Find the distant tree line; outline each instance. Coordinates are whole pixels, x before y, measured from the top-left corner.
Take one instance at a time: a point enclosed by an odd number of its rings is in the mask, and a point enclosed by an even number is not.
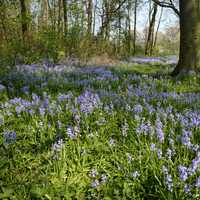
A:
[[[170,40],[169,37],[165,44],[161,38],[166,38],[158,31],[162,22],[163,9],[155,2],[151,0],[61,0],[0,0],[0,54],[1,58],[13,63],[19,60],[26,62],[33,62],[43,58],[51,59],[56,63],[60,58],[69,57],[77,57],[85,60],[94,55],[108,54],[108,56],[120,56],[118,57],[140,54],[152,55],[157,54],[159,49],[166,49],[166,52],[174,54],[178,52],[178,49],[170,51],[171,49],[166,46]],[[137,30],[138,14],[143,6],[149,8],[148,22],[144,29],[143,34]],[[140,35],[144,35],[143,39]],[[175,39],[172,43],[176,43]]]

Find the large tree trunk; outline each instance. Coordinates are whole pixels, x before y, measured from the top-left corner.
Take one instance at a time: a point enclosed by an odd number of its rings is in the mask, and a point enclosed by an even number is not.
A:
[[[179,60],[178,64],[172,73],[173,77],[177,75],[181,72],[187,73],[190,71],[200,71],[200,1],[198,0],[180,0],[180,47]]]

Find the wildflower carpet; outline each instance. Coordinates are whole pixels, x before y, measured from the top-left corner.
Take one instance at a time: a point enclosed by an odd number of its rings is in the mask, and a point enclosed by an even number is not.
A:
[[[200,199],[200,88],[200,78],[195,76],[182,80],[177,80],[162,76],[156,78],[148,74],[147,67],[144,75],[137,72],[144,71],[143,65],[137,66],[136,74],[133,66],[114,67],[110,68],[102,67],[75,67],[57,66],[50,68],[38,65],[23,65],[4,73],[0,72],[0,189],[0,199],[50,199],[55,200],[64,199],[68,200],[73,199],[100,199],[109,200],[113,199],[150,200],[169,200]]]

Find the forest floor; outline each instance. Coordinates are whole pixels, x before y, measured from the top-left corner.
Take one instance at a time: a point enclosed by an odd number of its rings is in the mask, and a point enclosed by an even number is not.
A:
[[[42,65],[22,65],[7,71],[0,70],[0,186],[0,199],[50,199],[55,200],[68,199],[102,199],[106,200],[117,199],[179,200],[190,199],[196,200],[200,199],[200,139],[199,135],[200,129],[200,77],[195,76],[177,80],[166,75],[172,68],[170,63],[161,63],[156,61],[144,63],[137,60],[120,63],[120,65],[108,67],[80,67],[60,65],[49,67]]]

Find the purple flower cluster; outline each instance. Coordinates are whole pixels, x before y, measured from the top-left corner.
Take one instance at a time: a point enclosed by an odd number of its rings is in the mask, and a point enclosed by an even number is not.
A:
[[[136,130],[136,133],[140,135],[140,134],[149,135],[153,135],[154,134],[154,130],[152,126],[150,121],[144,122],[143,120],[139,125]]]
[[[160,143],[163,143],[164,141],[164,133],[162,129],[163,127],[163,125],[159,117],[158,119],[157,117],[156,122],[156,131],[157,137]]]
[[[99,172],[95,169],[92,169],[91,173],[90,171],[90,177],[93,179],[91,185],[92,188],[96,188],[102,184],[105,184],[107,182],[108,178],[106,174],[102,174],[98,173]]]
[[[89,114],[93,112],[94,110],[95,109],[100,107],[101,106],[101,102],[99,96],[97,94],[93,94],[93,93],[87,90],[77,98],[77,102],[80,106],[80,110],[82,113]]]
[[[135,179],[139,177],[140,177],[140,173],[137,171],[134,172],[130,175]]]
[[[73,126],[68,126],[67,129],[67,134],[70,139],[76,139],[80,132],[80,128],[78,126],[72,127]]]
[[[3,133],[4,139],[4,144],[7,145],[12,143],[16,141],[16,136],[17,138],[16,132],[12,131],[6,131]]]
[[[172,176],[173,175],[169,174],[169,169],[168,171],[167,167],[163,166],[162,169],[165,179],[165,183],[167,187],[168,191],[173,192],[173,181]]]
[[[136,104],[138,105],[135,105],[133,111],[134,109],[134,113],[139,114],[137,113],[142,113],[143,109],[143,108],[140,104]]]
[[[180,165],[178,166],[179,176],[182,181],[186,181],[188,177],[188,171],[187,167],[183,166],[184,165]]]
[[[56,143],[53,144],[52,149],[54,152],[60,152],[62,149],[64,145],[64,143],[63,139],[59,139]]]
[[[181,139],[182,144],[189,148],[190,148],[192,144],[191,143],[190,137],[192,136],[192,132],[190,131],[183,130],[183,133]]]

